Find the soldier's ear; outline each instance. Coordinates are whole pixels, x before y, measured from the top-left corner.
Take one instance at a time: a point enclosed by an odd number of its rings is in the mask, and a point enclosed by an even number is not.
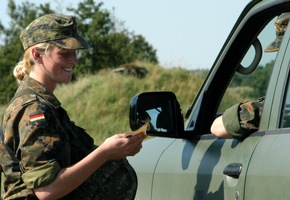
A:
[[[37,62],[42,63],[42,55],[39,50],[35,47],[36,48],[32,48],[31,50],[32,52],[31,51],[34,61]]]

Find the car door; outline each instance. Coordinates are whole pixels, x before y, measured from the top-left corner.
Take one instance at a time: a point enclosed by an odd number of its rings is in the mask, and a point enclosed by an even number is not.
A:
[[[263,2],[255,6],[251,5],[244,10],[250,14],[241,15],[245,18],[239,21],[225,45],[199,94],[193,104],[186,126],[187,133],[195,135],[190,139],[175,139],[173,143],[167,147],[161,155],[155,169],[152,182],[152,190],[151,199],[269,199],[273,199],[266,195],[254,196],[264,198],[252,198],[256,190],[256,183],[261,184],[259,193],[270,193],[263,180],[257,181],[258,175],[263,176],[267,176],[266,172],[279,174],[277,170],[270,171],[266,169],[261,174],[260,169],[262,166],[260,157],[261,153],[273,140],[273,132],[268,129],[278,126],[271,126],[273,118],[271,109],[275,109],[270,105],[274,104],[281,105],[282,100],[278,98],[277,85],[281,81],[283,72],[281,70],[283,66],[282,58],[289,60],[288,56],[285,57],[283,50],[277,53],[269,54],[262,52],[262,58],[260,58],[258,63],[250,62],[248,69],[251,68],[253,63],[257,66],[265,66],[270,63],[273,65],[273,70],[269,77],[265,77],[270,80],[267,92],[267,106],[262,115],[261,130],[251,135],[242,141],[234,139],[218,139],[209,133],[209,128],[212,120],[212,115],[222,111],[218,109],[230,105],[226,104],[221,101],[231,89],[227,87],[232,79],[234,73],[244,71],[238,66],[243,58],[246,63],[248,53],[251,54],[250,44],[258,38],[264,50],[271,41],[275,38],[275,27],[274,25],[275,17],[283,12],[287,11],[286,7],[289,6],[289,2],[280,3],[279,6],[273,7],[274,1],[270,3],[269,2]],[[282,172],[284,166],[279,155],[270,153],[276,151],[278,147],[273,144],[267,152],[272,160],[268,159],[266,153],[263,153],[264,164],[269,164],[276,160],[281,166],[277,169]],[[281,134],[282,136],[276,139],[280,142],[287,138],[288,134]],[[254,54],[254,61],[259,51],[255,47]],[[287,40],[283,40],[283,49],[287,46]],[[242,72],[246,77],[252,72]],[[280,151],[286,150],[286,146],[281,147]],[[243,49],[247,49],[246,56],[244,56]],[[271,175],[264,180],[271,181]],[[283,181],[284,185],[288,179],[284,177]],[[284,188],[278,191],[285,192]],[[288,160],[285,164],[288,166]],[[275,182],[270,185],[274,186]]]
[[[242,143],[236,140],[222,139],[217,139],[212,136],[205,135],[193,140],[176,140],[164,153],[160,159],[156,168],[154,175],[152,191],[152,199],[225,199],[224,190],[230,186],[235,188],[230,195],[226,194],[232,198],[235,198],[236,192],[242,193],[238,195],[242,196],[244,186],[246,171],[252,153],[259,139],[258,137],[254,137]],[[236,170],[237,176],[228,176],[225,182],[223,171],[227,169],[232,171]],[[239,165],[241,168],[242,172],[239,172]]]

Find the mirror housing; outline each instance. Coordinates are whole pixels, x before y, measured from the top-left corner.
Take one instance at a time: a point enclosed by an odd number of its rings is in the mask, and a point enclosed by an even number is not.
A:
[[[177,138],[181,138],[184,133],[184,121],[182,111],[179,103],[176,98],[175,93],[167,91],[161,92],[147,92],[136,95],[132,98],[130,102],[129,121],[131,130],[134,131],[138,129],[148,121],[149,121],[149,125],[147,129],[147,135],[154,136],[168,137]]]

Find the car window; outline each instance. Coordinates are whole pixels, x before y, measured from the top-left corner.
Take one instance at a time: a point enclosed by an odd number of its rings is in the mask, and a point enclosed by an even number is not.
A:
[[[244,73],[236,72],[231,81],[223,97],[218,109],[218,113],[223,113],[226,109],[235,104],[241,102],[255,100],[266,95],[268,84],[277,55],[277,51],[269,52],[269,48],[271,43],[276,39],[276,35],[275,22],[278,17],[274,17],[264,28],[260,33],[257,38],[262,48],[261,54],[261,58],[258,63],[254,67],[253,72],[249,73]],[[251,64],[257,53],[253,45],[252,45],[242,60],[241,65],[246,69],[251,67]]]

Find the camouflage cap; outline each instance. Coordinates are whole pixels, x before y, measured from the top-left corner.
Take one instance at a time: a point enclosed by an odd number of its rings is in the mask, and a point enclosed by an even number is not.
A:
[[[48,14],[43,16],[36,19],[27,26],[20,36],[21,41],[25,50],[30,47],[34,45],[39,43],[48,42],[56,46],[67,49],[81,49],[88,48],[88,45],[84,38],[78,35],[77,30],[77,25],[75,17],[56,14]]]
[[[290,17],[290,13],[282,13],[282,14],[278,16],[275,22],[276,36],[275,40],[269,44],[265,50],[265,52],[274,52],[278,51],[283,38],[285,32],[287,28],[288,22]]]

